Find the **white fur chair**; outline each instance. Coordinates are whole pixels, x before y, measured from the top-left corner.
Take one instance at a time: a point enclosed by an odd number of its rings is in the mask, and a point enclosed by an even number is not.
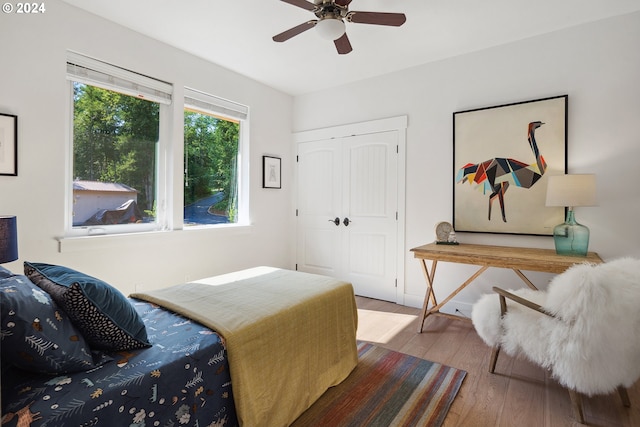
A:
[[[625,406],[630,406],[627,390],[640,376],[640,260],[624,258],[597,265],[577,264],[554,278],[545,292],[526,289],[507,291],[494,287],[495,294],[484,295],[472,308],[472,321],[479,335],[493,350],[489,369],[493,374],[500,349],[513,356],[523,355],[533,362],[551,371],[552,376],[568,389],[576,419],[584,424],[581,395],[607,394],[617,389]]]

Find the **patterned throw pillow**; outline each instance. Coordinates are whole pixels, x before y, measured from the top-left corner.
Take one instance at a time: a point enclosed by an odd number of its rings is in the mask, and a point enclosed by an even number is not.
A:
[[[65,313],[57,305],[46,292],[31,283],[27,277],[19,275],[0,278],[0,306],[1,318],[0,329],[2,362],[33,372],[52,374],[68,373],[87,370],[96,366],[90,347]],[[96,361],[101,357],[96,354]]]
[[[26,275],[38,286],[47,292],[65,311],[81,332],[92,348],[109,351],[118,351],[150,347],[144,323],[127,298],[119,291],[103,281],[66,267],[41,263],[33,263],[25,262],[24,266]]]

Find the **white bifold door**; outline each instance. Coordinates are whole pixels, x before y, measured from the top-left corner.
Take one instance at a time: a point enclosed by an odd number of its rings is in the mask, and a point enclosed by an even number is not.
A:
[[[397,297],[398,189],[398,130],[308,142],[298,144],[297,174],[298,178],[297,229],[297,268],[301,271],[332,276],[353,283],[355,294],[395,302]]]

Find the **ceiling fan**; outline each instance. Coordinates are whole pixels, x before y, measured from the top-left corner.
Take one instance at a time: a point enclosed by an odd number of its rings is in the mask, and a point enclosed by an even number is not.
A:
[[[311,11],[318,19],[311,20],[285,31],[273,37],[275,42],[283,42],[307,30],[315,27],[319,35],[324,38],[333,41],[339,54],[346,54],[352,51],[352,47],[345,30],[345,21],[355,23],[394,26],[400,26],[406,22],[406,16],[402,13],[348,11],[348,7],[352,0],[315,0],[315,4],[306,0],[281,0],[287,3]]]

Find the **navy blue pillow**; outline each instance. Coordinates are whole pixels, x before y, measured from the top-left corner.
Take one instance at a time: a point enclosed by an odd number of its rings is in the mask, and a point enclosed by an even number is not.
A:
[[[24,262],[25,273],[32,282],[50,294],[53,299],[62,307],[81,332],[92,348],[109,351],[118,351],[150,347],[144,323],[127,298],[118,290],[101,280],[69,268],[50,264]]]
[[[1,316],[0,325],[2,342],[1,347],[2,364],[9,364],[29,371],[50,374],[68,373],[87,370],[96,367],[90,347],[63,310],[59,308],[49,295],[29,281],[27,277],[19,275],[0,278],[0,308]]]

